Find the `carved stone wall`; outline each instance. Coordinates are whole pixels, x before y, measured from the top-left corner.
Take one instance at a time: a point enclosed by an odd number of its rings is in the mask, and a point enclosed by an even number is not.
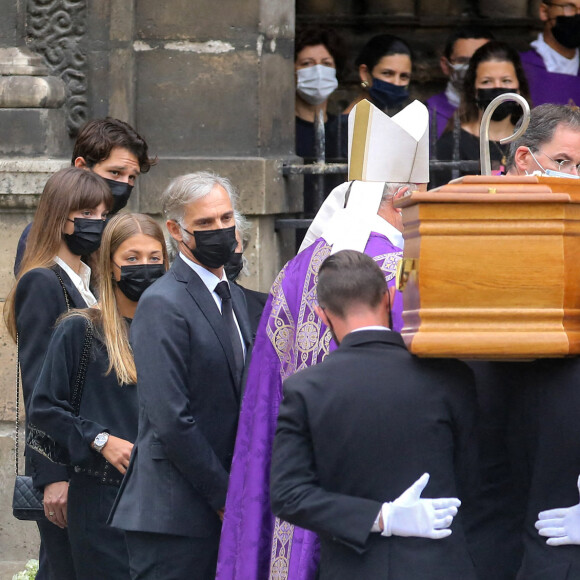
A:
[[[87,7],[87,0],[27,0],[27,42],[31,49],[42,56],[52,72],[61,78],[66,86],[66,124],[69,135],[75,137],[79,129],[89,118],[87,95],[88,88],[86,68],[87,64],[85,42]]]

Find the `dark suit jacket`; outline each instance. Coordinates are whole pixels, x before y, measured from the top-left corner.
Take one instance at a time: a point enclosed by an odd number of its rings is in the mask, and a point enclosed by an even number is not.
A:
[[[51,268],[36,268],[26,273],[20,280],[16,289],[15,300],[16,322],[18,331],[22,386],[25,406],[27,411],[36,380],[40,372],[55,324],[59,316],[68,310],[63,289],[55,273],[59,273],[67,291],[70,308],[86,308],[86,303],[64,270],[56,264]],[[67,467],[52,462],[31,449],[26,448],[26,473],[33,477],[35,486],[42,487],[50,483],[69,480]]]
[[[252,334],[252,340],[254,340],[256,335],[259,323],[266,303],[268,299],[268,294],[246,288],[235,282],[234,283],[237,287],[241,289],[244,294],[246,301],[250,323]]]
[[[476,577],[468,552],[460,514],[454,519],[452,536],[442,540],[394,537],[386,538],[370,531],[383,502],[394,500],[426,471],[432,475],[422,497],[459,497],[468,504],[476,459],[474,428],[475,397],[472,373],[459,361],[419,359],[408,353],[399,333],[368,329],[347,335],[338,349],[322,363],[298,373],[286,380],[272,455],[271,478],[271,500],[274,513],[285,520],[318,533],[321,543],[320,578],[327,579],[379,578],[386,580],[468,580]]]
[[[216,511],[224,507],[238,418],[240,386],[234,378],[234,353],[225,324],[211,294],[196,273],[178,257],[167,274],[146,291],[140,300],[131,329],[131,338],[138,376],[139,414],[139,430],[130,465],[111,515],[112,525],[128,530],[183,535],[198,537],[209,535],[219,529],[220,521]],[[248,349],[251,337],[243,293],[231,284],[233,307]]]
[[[546,538],[539,535],[534,525],[540,511],[572,506],[578,504],[577,478],[580,473],[580,422],[579,418],[580,398],[580,357],[564,359],[546,359],[520,365],[520,386],[513,406],[521,413],[520,430],[524,436],[519,439],[527,444],[520,447],[525,460],[518,463],[524,481],[519,486],[520,494],[527,495],[528,502],[523,534],[524,556],[517,580],[578,580],[580,576],[580,546],[573,545],[553,547],[546,544]],[[525,483],[529,484],[529,490],[524,487]]]

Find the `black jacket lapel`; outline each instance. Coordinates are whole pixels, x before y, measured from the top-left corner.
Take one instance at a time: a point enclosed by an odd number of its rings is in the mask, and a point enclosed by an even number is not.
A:
[[[226,355],[231,375],[234,380],[234,384],[237,383],[235,362],[233,349],[227,329],[217,305],[210,292],[201,279],[185,262],[178,257],[173,264],[172,269],[177,280],[186,283],[186,289],[190,295],[197,304],[201,312],[205,316],[216,335]]]
[[[87,308],[88,306],[78,290],[66,272],[62,267],[57,264],[55,264],[52,268],[61,278],[67,292],[70,308]]]
[[[251,325],[249,320],[248,309],[244,294],[235,284],[230,283],[230,287],[232,298],[233,309],[238,322],[247,352],[250,350],[252,342],[252,334]]]

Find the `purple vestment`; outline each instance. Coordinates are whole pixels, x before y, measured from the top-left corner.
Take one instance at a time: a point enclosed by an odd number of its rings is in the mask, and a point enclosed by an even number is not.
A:
[[[318,561],[318,541],[314,533],[294,526],[275,518],[270,511],[269,490],[270,458],[280,403],[283,395],[282,381],[297,371],[320,362],[336,347],[327,328],[314,312],[318,271],[321,264],[330,253],[331,247],[320,238],[284,266],[273,285],[256,336],[241,412],[232,466],[221,539],[216,580],[314,580]],[[389,287],[395,283],[396,266],[403,253],[383,235],[371,233],[364,252],[373,258],[384,271]],[[402,296],[398,292],[393,307],[393,329],[400,331],[402,324]]]
[[[431,97],[425,102],[429,112],[430,121],[429,128],[431,128],[432,119],[433,115],[433,111],[436,111],[437,119],[437,138],[439,138],[445,129],[449,121],[452,117],[456,107],[450,103],[444,92],[442,92]]]
[[[564,74],[548,72],[542,57],[533,49],[520,54],[521,59],[524,70],[528,79],[532,104],[534,107],[545,103],[562,104],[566,105],[571,103],[576,105],[580,105],[580,76],[577,74],[576,76]]]

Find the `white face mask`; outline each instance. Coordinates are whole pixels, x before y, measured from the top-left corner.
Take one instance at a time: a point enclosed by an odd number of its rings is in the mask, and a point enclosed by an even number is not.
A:
[[[302,68],[297,71],[297,92],[306,102],[312,105],[319,105],[326,101],[338,86],[338,82],[336,78],[336,69],[323,65],[316,65],[310,67]]]
[[[450,82],[459,93],[462,89],[465,76],[469,67],[469,64],[465,63],[451,64],[453,63],[447,62],[450,69],[450,76],[449,74]]]

